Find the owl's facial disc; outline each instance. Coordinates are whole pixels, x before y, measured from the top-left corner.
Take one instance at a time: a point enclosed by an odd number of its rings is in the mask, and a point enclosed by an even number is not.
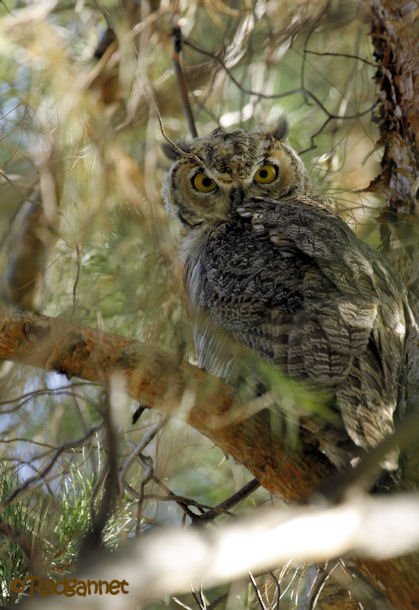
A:
[[[247,199],[255,197],[266,197],[272,200],[290,196],[298,190],[304,191],[307,187],[307,177],[303,164],[294,150],[281,139],[285,136],[283,130],[253,132],[249,133],[242,130],[227,132],[223,128],[218,128],[210,134],[180,145],[176,150],[175,161],[166,178],[163,189],[166,205],[182,222],[188,228],[215,224],[234,220],[237,207]]]

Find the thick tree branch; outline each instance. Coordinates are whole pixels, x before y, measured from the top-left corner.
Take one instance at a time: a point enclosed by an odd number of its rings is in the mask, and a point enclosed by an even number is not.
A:
[[[127,393],[142,403],[171,413],[186,420],[192,426],[215,442],[227,453],[246,466],[268,490],[290,500],[307,496],[326,478],[336,471],[315,447],[304,447],[298,452],[292,452],[272,431],[269,420],[263,412],[238,423],[226,425],[233,408],[233,388],[189,363],[179,363],[178,359],[162,351],[121,336],[96,330],[46,316],[0,308],[0,358],[50,370],[58,371],[103,385],[107,384],[112,374],[118,371],[125,375]]]

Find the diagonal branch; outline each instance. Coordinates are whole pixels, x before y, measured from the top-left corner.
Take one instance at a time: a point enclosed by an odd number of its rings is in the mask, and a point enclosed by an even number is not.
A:
[[[287,499],[294,500],[309,495],[321,482],[336,471],[324,456],[313,447],[307,446],[295,453],[271,430],[270,421],[262,412],[246,420],[223,426],[220,421],[228,421],[233,405],[234,391],[232,387],[187,362],[179,363],[178,358],[155,348],[121,336],[70,323],[64,320],[31,313],[0,308],[0,358],[49,370],[53,370],[103,385],[107,384],[116,371],[123,373],[128,394],[140,402],[180,417],[220,446],[222,450],[246,466],[267,489]]]
[[[255,515],[213,529],[191,528],[184,530],[165,528],[123,548],[122,552],[96,556],[95,561],[78,575],[82,580],[126,581],[130,596],[118,595],[117,607],[124,610],[153,597],[189,591],[191,586],[214,586],[245,576],[249,570],[260,572],[288,562],[291,556],[295,563],[323,561],[344,554],[383,558],[414,550],[419,544],[419,523],[416,517],[419,509],[419,498],[416,494],[372,499],[362,495],[336,507],[296,507],[279,510],[260,511]],[[111,602],[102,597],[92,596],[91,600],[79,600],[79,607],[93,610],[111,607]],[[57,607],[54,596],[49,602],[41,597],[29,606],[32,610]],[[61,599],[61,608],[72,608],[72,600]],[[384,600],[381,607],[388,608]]]

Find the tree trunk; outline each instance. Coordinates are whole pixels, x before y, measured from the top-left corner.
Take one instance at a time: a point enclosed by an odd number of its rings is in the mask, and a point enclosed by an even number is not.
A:
[[[419,42],[417,26],[417,7],[415,2],[405,2],[401,0],[372,0],[372,30],[371,34],[375,57],[378,65],[376,80],[378,87],[378,108],[375,119],[378,124],[381,136],[379,142],[383,147],[383,155],[381,163],[381,172],[372,185],[375,191],[385,197],[386,207],[382,215],[382,232],[383,244],[387,255],[398,270],[414,297],[413,302],[416,318],[418,317],[419,282],[418,219],[419,159],[418,155],[419,133],[419,94],[417,61],[419,48]]]

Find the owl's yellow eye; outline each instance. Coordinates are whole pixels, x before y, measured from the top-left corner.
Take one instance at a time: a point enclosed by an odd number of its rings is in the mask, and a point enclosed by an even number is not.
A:
[[[276,166],[271,164],[266,164],[259,168],[256,172],[254,176],[254,181],[261,184],[268,184],[273,182],[277,178],[278,174],[278,170]]]
[[[199,172],[193,176],[192,180],[192,184],[194,188],[198,191],[202,193],[209,193],[213,191],[217,188],[216,182],[212,179],[204,172]]]

